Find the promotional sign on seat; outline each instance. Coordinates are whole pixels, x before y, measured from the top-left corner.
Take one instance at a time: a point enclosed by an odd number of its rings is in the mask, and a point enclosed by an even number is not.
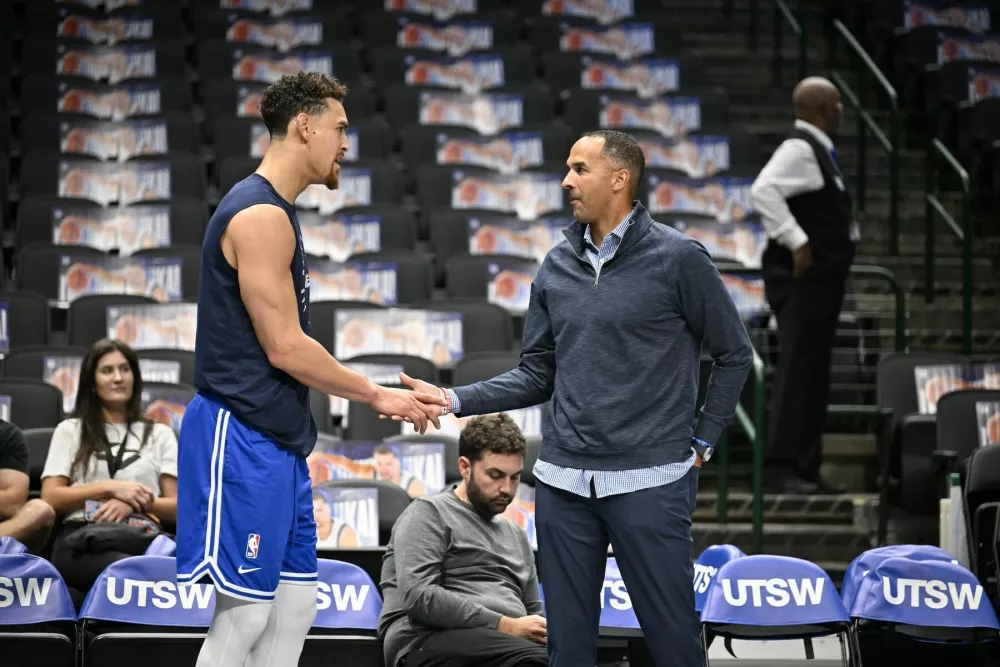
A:
[[[956,562],[952,555],[939,547],[930,545],[893,545],[869,550],[856,557],[847,568],[843,581],[841,593],[841,599],[846,609],[850,610],[857,592],[864,578],[881,563],[890,558],[905,558],[915,561],[927,561]]]
[[[25,553],[27,552],[27,547],[16,539],[8,536],[0,537],[0,555],[11,555]]]
[[[757,636],[797,636],[796,627],[809,626],[819,635],[820,628],[848,623],[848,617],[830,577],[815,564],[790,557],[757,555],[738,558],[722,565],[709,588],[702,616],[702,623],[718,625],[773,628],[777,634],[769,635],[753,632]]]
[[[626,589],[615,558],[610,556],[607,560],[605,575],[601,593],[601,610],[599,626],[603,629],[618,629],[639,630],[640,626],[632,605],[631,599]],[[544,589],[540,585],[540,595],[544,606]]]
[[[746,557],[745,553],[737,547],[727,544],[725,545],[713,545],[705,549],[699,557],[694,566],[694,581],[695,607],[696,611],[701,612],[704,606],[710,586],[719,569],[725,564],[737,558]]]
[[[882,562],[864,578],[856,594],[850,613],[851,617],[900,625],[924,627],[1000,630],[994,609],[981,584],[971,572],[958,564],[939,561],[917,561],[906,558],[891,558]]]
[[[0,554],[0,625],[25,625],[52,622],[76,622],[75,610],[64,581],[51,563],[39,557],[24,553]]]
[[[339,629],[376,630],[378,625],[378,619],[382,609],[382,602],[377,588],[368,574],[358,566],[335,560],[319,559],[318,567],[317,615],[313,625],[318,628]]]
[[[175,558],[162,556],[135,556],[118,561],[108,566],[98,578],[88,594],[81,608],[80,619],[143,625],[200,628],[209,626],[214,612],[215,590],[210,584],[177,585]]]

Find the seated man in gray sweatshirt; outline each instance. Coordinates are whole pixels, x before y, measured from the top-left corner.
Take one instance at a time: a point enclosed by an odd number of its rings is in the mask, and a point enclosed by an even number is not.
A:
[[[501,516],[514,497],[524,465],[525,439],[516,424],[505,414],[476,417],[464,427],[459,440],[459,468],[464,481],[438,494],[415,499],[395,523],[382,568],[383,609],[379,622],[379,636],[383,639],[386,667],[473,667],[530,667],[547,665],[546,628],[532,550],[524,531]]]

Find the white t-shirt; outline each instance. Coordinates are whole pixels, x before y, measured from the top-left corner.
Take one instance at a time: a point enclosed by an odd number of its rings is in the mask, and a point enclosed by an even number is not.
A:
[[[112,453],[117,457],[121,446],[125,445],[125,452],[114,479],[139,482],[151,488],[156,496],[160,495],[160,476],[164,474],[176,477],[178,444],[173,430],[164,424],[154,423],[144,447],[141,441],[146,424],[134,423],[126,436],[126,424],[106,424],[106,432]],[[72,478],[71,469],[79,447],[81,431],[80,419],[73,418],[62,421],[54,431],[42,476],[43,481],[46,477],[61,476],[70,478],[72,487],[110,480],[105,451],[100,451],[91,459],[82,478]],[[82,509],[67,515],[66,520],[82,520],[86,513]]]

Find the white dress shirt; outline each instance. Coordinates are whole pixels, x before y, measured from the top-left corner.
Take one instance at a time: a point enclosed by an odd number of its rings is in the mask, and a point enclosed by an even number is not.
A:
[[[808,237],[791,213],[786,200],[797,195],[821,190],[825,183],[816,155],[809,143],[800,138],[788,138],[779,146],[758,176],[751,189],[754,210],[758,212],[767,235],[793,252],[808,242]],[[834,144],[827,134],[814,125],[802,120],[795,120],[795,127],[813,135],[820,144],[833,153]]]

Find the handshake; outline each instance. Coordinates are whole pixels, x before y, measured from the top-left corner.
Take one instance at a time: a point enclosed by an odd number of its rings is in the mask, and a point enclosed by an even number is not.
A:
[[[409,387],[413,390],[399,389],[377,386],[375,397],[369,404],[380,414],[380,418],[411,423],[416,431],[422,434],[426,431],[428,421],[440,430],[439,418],[447,412],[447,400],[443,390],[429,383],[411,378],[404,373],[400,373],[401,384]]]

